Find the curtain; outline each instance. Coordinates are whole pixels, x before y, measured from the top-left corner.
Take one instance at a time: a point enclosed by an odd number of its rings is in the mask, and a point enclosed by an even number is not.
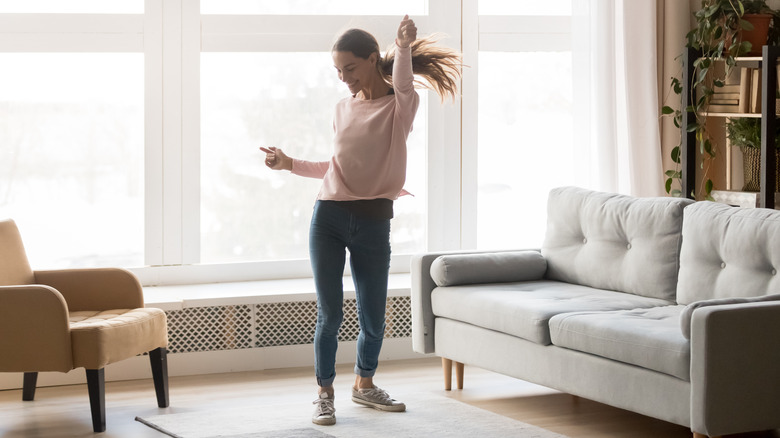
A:
[[[657,7],[666,0],[573,0],[572,45],[575,76],[575,113],[577,117],[575,129],[579,136],[578,163],[582,163],[577,173],[578,184],[594,189],[640,196],[661,196],[664,192],[660,122],[658,39],[659,29]]]
[[[680,97],[670,91],[671,77],[681,78],[682,65],[680,57],[682,53],[686,42],[685,35],[693,26],[693,19],[692,12],[700,2],[700,0],[681,1],[676,0],[659,1],[658,10],[658,19],[659,27],[658,38],[659,80],[658,89],[660,90],[661,102],[659,106],[667,105],[676,109],[680,107]],[[664,117],[661,122],[661,130],[663,169],[668,170],[676,167],[671,158],[671,150],[680,143],[680,128],[675,127],[671,117]]]

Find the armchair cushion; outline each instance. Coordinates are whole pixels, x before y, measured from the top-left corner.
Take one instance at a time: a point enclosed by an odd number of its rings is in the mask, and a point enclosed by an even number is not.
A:
[[[109,364],[161,347],[167,347],[167,330],[165,313],[161,309],[151,308],[139,308],[135,309],[118,309],[102,311],[83,311],[71,312],[69,317],[72,340],[74,367],[83,367],[87,369],[99,369]]]
[[[501,283],[538,280],[542,279],[548,265],[539,251],[516,251],[514,252],[504,252],[444,255],[435,259],[430,268],[431,277],[438,287],[468,284],[489,283]]]

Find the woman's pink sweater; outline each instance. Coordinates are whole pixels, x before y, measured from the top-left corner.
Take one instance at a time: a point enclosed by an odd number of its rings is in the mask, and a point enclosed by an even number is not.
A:
[[[317,199],[343,201],[384,198],[394,200],[406,193],[403,189],[405,181],[407,156],[406,143],[419,103],[419,96],[414,88],[410,49],[396,46],[392,77],[394,93],[372,100],[364,100],[351,96],[340,101],[336,107],[333,121],[334,129],[334,155],[329,161],[317,162],[293,159],[292,173],[301,176],[324,179]]]

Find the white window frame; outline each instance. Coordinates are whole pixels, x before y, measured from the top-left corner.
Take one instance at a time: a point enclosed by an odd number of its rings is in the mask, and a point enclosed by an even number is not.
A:
[[[0,52],[143,52],[145,64],[145,267],[133,269],[145,285],[222,282],[304,277],[311,276],[308,260],[283,260],[226,264],[200,265],[200,53],[226,51],[293,51],[329,50],[333,36],[354,16],[267,16],[201,15],[198,0],[145,0],[145,14],[0,14]],[[427,163],[427,249],[433,251],[476,248],[477,213],[477,181],[478,50],[521,51],[542,47],[546,50],[570,50],[570,17],[515,17],[477,16],[477,0],[428,0],[428,16],[413,16],[423,34],[435,31],[449,35],[443,43],[464,53],[462,99],[442,104],[434,93],[429,92]],[[372,29],[395,32],[398,16],[365,16],[359,20],[370,23]],[[410,255],[394,255],[390,272],[408,272]]]
[[[145,76],[144,138],[145,218],[144,267],[132,269],[145,285],[239,281],[304,277],[311,276],[308,260],[284,260],[223,264],[200,264],[200,52],[263,52],[328,51],[333,37],[347,22],[354,22],[355,17],[325,16],[200,15],[199,0],[146,0],[144,14],[0,14],[0,52],[131,52],[144,54]],[[429,126],[427,156],[429,198],[427,247],[433,249],[458,248],[460,231],[459,215],[460,167],[460,103],[440,105],[433,95],[426,115]],[[453,2],[445,0],[429,0],[429,15],[414,17],[420,29],[434,29],[450,35],[447,43],[460,50],[460,8],[452,8]],[[394,33],[400,18],[392,16],[360,16],[357,21],[369,23],[372,30]],[[391,272],[408,272],[410,255],[396,255],[391,262]]]

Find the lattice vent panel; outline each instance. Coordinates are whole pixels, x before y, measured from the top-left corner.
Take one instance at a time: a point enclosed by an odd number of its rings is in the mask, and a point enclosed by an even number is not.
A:
[[[313,343],[317,311],[316,302],[312,301],[299,302],[270,303],[258,305],[256,311],[256,346],[261,347],[308,344]],[[411,337],[411,310],[409,297],[388,297],[385,338]],[[356,303],[356,299],[345,299],[344,304],[344,318],[339,334],[339,341],[355,341],[359,333],[359,326]]]
[[[255,313],[256,321],[255,346],[259,348],[263,347],[308,344],[313,342],[317,312],[316,303],[311,301],[268,303],[256,305]]]
[[[412,336],[411,307],[411,297],[392,297],[388,299],[386,314],[386,321],[385,338],[404,338]]]
[[[167,312],[168,321],[169,343],[168,351],[172,353],[210,351],[252,348],[252,305],[236,305],[234,306],[196,307]]]
[[[168,311],[169,353],[210,351],[308,344],[313,343],[317,312],[316,302],[312,301],[294,302],[266,303],[265,304],[187,308],[182,310]],[[387,302],[385,338],[402,338],[411,336],[411,309],[409,297],[389,297]],[[344,303],[344,319],[339,335],[339,341],[356,341],[359,331],[359,326],[355,299],[347,299]]]

